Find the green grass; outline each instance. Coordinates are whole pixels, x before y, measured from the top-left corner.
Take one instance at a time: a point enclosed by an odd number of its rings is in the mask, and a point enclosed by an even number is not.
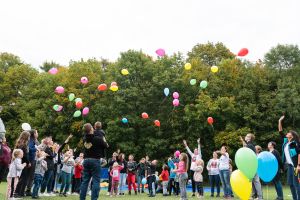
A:
[[[130,195],[126,195],[121,197],[113,198],[115,197],[110,198],[109,196],[106,196],[106,190],[102,190],[99,199],[112,199],[110,200],[119,199],[129,200],[134,199],[142,200],[151,199],[166,200],[164,199],[171,200],[178,200],[179,198],[174,196],[170,197],[162,197],[162,194],[156,194],[158,195],[154,198],[148,198],[146,194],[136,195],[138,196],[133,195],[129,196]],[[263,188],[264,192],[264,199],[267,200],[274,200],[276,197],[276,193],[274,187],[268,187],[264,186]],[[39,199],[44,200],[77,200],[80,198],[77,196],[60,197],[56,196],[58,197],[42,197]],[[0,187],[0,200],[4,200],[5,199],[6,187],[6,183],[1,182]],[[290,191],[288,187],[284,187],[284,198],[285,200],[292,199],[290,195]],[[210,193],[205,193],[205,198],[203,199],[218,199],[216,198],[211,198],[209,197]],[[198,199],[195,197],[191,198],[191,193],[188,194],[190,200],[191,199]],[[86,199],[90,199],[90,195],[89,197],[88,195]],[[30,198],[23,198],[26,199],[32,199]]]

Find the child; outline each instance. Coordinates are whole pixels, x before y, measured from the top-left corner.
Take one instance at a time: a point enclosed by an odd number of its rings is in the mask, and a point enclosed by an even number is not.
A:
[[[140,162],[137,167],[138,171],[138,193],[144,193],[144,183],[143,185],[142,181],[145,177],[145,169],[146,167],[145,160],[146,162],[145,158],[142,158],[140,161]],[[140,187],[141,185],[141,189],[140,191]]]
[[[75,181],[74,192],[75,194],[79,194],[80,190],[81,181],[83,168],[83,153],[80,153],[78,158],[75,161],[75,168],[74,172],[75,170],[74,176],[75,180],[74,183]]]
[[[135,192],[135,195],[137,195],[137,190],[135,182],[136,177],[135,173],[136,175],[136,171],[137,165],[135,161],[134,162],[134,157],[133,155],[129,155],[128,159],[129,159],[127,163],[127,175],[128,173],[127,179],[129,194],[130,196],[131,194],[131,189],[133,184],[133,188]]]
[[[157,165],[157,160],[153,160],[150,164],[150,162],[147,163],[148,166],[146,167],[148,168],[147,171],[148,187],[149,193],[149,197],[155,197],[155,186],[156,178],[155,174]]]
[[[180,152],[178,151],[177,150],[174,154],[174,159],[170,158],[168,160],[168,167],[170,168],[169,185],[169,194],[171,197],[172,191],[172,187],[174,192],[177,197],[179,193],[179,185],[178,178],[176,174],[176,172],[174,172],[174,169],[176,169],[176,163],[180,162],[179,161]]]
[[[162,170],[163,168],[163,170],[160,176],[162,180],[163,192],[163,196],[168,196],[167,189],[168,185],[169,175],[168,166],[164,164]]]
[[[193,171],[195,172],[193,176],[193,178],[195,182],[196,187],[198,192],[197,197],[199,198],[203,198],[203,178],[202,174],[204,166],[204,163],[202,159],[201,160],[197,160],[195,164],[197,165],[193,166]]]
[[[179,179],[180,194],[181,200],[187,200],[186,183],[188,179],[187,171],[189,162],[188,159],[188,157],[186,153],[181,153],[179,158],[180,160],[180,162],[178,164],[178,169],[172,170],[175,172],[177,172]]]
[[[66,197],[70,186],[71,178],[72,167],[73,167],[75,163],[73,157],[73,151],[70,149],[65,153],[63,162],[63,166],[61,170],[62,186],[61,184],[60,192],[60,196],[64,196]],[[64,189],[64,193],[63,191]]]
[[[120,172],[124,167],[125,166],[121,166],[117,163],[119,162],[114,162],[114,163],[110,172],[110,176],[112,177],[112,183],[110,195],[112,197],[113,194],[115,196],[118,195],[118,187],[120,179]]]
[[[34,185],[32,194],[32,198],[34,199],[38,199],[38,192],[42,183],[44,176],[45,172],[47,169],[47,163],[44,159],[46,158],[46,156],[45,152],[41,151],[38,150],[36,156],[37,156],[35,168],[34,177]]]
[[[11,163],[9,167],[9,172],[7,176],[7,189],[6,200],[8,200],[9,199],[11,195],[11,190],[14,197],[15,194],[15,191],[22,171],[27,164],[25,163],[21,164],[21,160],[23,157],[23,151],[20,149],[15,149],[12,154],[12,159]],[[14,178],[14,184],[12,187],[12,181]],[[13,186],[13,191],[12,189]]]

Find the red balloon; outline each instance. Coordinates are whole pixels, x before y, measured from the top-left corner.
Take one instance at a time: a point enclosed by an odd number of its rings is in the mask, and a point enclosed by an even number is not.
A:
[[[208,124],[212,125],[214,121],[212,117],[208,117],[207,120]]]
[[[112,82],[111,85],[112,86],[117,86],[117,83],[116,82]]]
[[[154,122],[155,126],[160,127],[160,121],[159,120],[155,120]]]
[[[145,112],[142,113],[142,118],[145,119],[149,118],[148,114]]]
[[[107,85],[105,84],[101,84],[98,86],[98,90],[101,91],[105,91],[107,89]]]
[[[81,101],[77,101],[76,104],[76,108],[79,109],[83,106],[83,103]]]
[[[240,57],[246,56],[249,52],[247,48],[243,48],[238,52],[238,56],[242,56]]]

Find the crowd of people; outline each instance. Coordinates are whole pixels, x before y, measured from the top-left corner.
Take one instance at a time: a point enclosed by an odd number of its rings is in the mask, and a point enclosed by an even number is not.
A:
[[[30,196],[34,199],[44,196],[56,196],[79,195],[80,200],[84,200],[90,191],[92,200],[98,199],[100,190],[101,167],[107,166],[109,174],[107,196],[135,195],[147,192],[149,197],[154,197],[160,192],[165,196],[173,195],[180,196],[181,200],[187,200],[187,184],[191,179],[192,191],[192,196],[204,198],[203,179],[203,171],[206,166],[209,179],[211,197],[220,197],[221,193],[220,186],[222,185],[224,198],[229,199],[234,196],[230,184],[230,177],[232,170],[232,162],[229,156],[227,146],[223,145],[220,149],[213,152],[212,157],[205,166],[202,156],[200,139],[196,140],[198,145],[192,152],[184,139],[183,144],[187,153],[178,150],[162,164],[162,168],[158,169],[158,160],[150,160],[148,155],[136,162],[134,155],[130,154],[128,158],[119,150],[113,153],[111,158],[106,161],[104,150],[109,147],[105,137],[101,122],[96,122],[94,126],[88,123],[83,126],[83,136],[84,148],[83,152],[77,152],[69,147],[68,143],[72,137],[71,135],[60,145],[54,142],[50,136],[46,137],[39,143],[37,130],[23,131],[17,140],[12,152],[6,143],[5,137],[1,137],[0,162],[0,172],[1,176],[8,168],[7,181],[7,190],[6,199],[17,199],[26,196]],[[300,145],[298,134],[294,131],[288,131],[284,136],[282,126],[284,115],[279,119],[278,128],[283,137],[282,156],[276,149],[276,142],[268,142],[267,148],[277,159],[279,166],[277,174],[272,181],[274,183],[278,199],[284,199],[281,181],[281,173],[284,168],[287,172],[287,177],[293,199],[300,200],[300,188],[298,178],[298,173],[300,169]],[[253,134],[247,134],[244,138],[240,137],[241,145],[250,149],[258,155],[263,149],[254,143],[255,138]],[[252,181],[252,198],[262,200],[263,196],[261,182],[257,174]],[[128,193],[124,191],[127,182],[128,188]]]

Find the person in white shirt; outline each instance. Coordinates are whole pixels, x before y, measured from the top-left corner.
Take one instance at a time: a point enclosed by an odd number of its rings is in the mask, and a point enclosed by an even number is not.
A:
[[[215,197],[220,197],[220,183],[219,168],[219,163],[218,154],[215,152],[213,152],[213,158],[211,158],[207,164],[207,167],[209,178],[211,189],[211,197],[214,197],[214,192],[215,186],[217,189],[217,196]]]

